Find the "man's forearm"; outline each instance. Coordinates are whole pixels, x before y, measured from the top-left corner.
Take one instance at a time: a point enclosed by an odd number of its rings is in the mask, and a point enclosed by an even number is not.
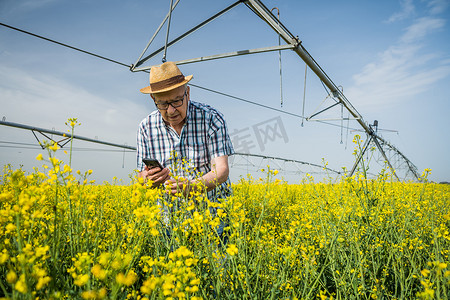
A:
[[[218,160],[212,162],[212,170],[201,177],[196,179],[191,183],[201,183],[206,189],[208,191],[212,190],[224,182],[228,179],[229,171],[228,162],[227,157],[223,157],[222,159]]]
[[[227,180],[228,176],[228,172],[220,174],[219,174],[214,171],[211,171],[201,177],[194,179],[192,183],[195,185],[203,185],[206,189],[208,191],[212,190]]]

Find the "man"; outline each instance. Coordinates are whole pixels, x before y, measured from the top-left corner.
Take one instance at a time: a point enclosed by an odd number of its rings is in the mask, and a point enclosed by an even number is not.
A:
[[[192,189],[202,186],[206,187],[209,199],[214,200],[220,197],[225,197],[229,195],[229,176],[228,156],[234,153],[226,124],[222,114],[210,106],[196,102],[190,100],[190,89],[187,85],[194,75],[184,76],[174,62],[166,62],[158,66],[152,67],[150,73],[150,85],[140,90],[143,94],[150,94],[158,110],[153,112],[140,123],[137,138],[137,166],[139,171],[139,176],[150,182],[154,188],[163,185],[172,194],[176,194],[181,191],[187,196]],[[146,157],[156,158],[161,164],[163,169],[158,167],[149,169],[141,160]],[[183,179],[179,179],[180,174]]]

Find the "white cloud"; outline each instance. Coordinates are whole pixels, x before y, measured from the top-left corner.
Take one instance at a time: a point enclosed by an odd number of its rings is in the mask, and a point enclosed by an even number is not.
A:
[[[395,45],[390,46],[384,51],[379,54],[376,60],[366,65],[360,73],[353,76],[354,81],[354,85],[346,90],[348,94],[357,101],[359,106],[368,106],[372,109],[385,109],[386,105],[398,103],[408,100],[429,89],[431,85],[444,78],[450,74],[450,65],[449,60],[436,53],[430,52],[426,53],[427,37],[445,26],[445,19],[435,18],[427,16],[417,19],[409,26],[405,29],[405,33],[399,37],[399,42]],[[406,1],[403,2],[405,14],[412,9],[406,9],[411,3]],[[437,1],[432,1],[434,6],[438,5]]]
[[[15,16],[22,15],[25,13],[33,12],[34,10],[43,8],[58,2],[58,0],[30,0],[26,1],[8,0],[2,0],[0,3],[0,16],[9,18],[13,18]]]
[[[404,1],[400,1],[401,9],[401,11],[394,14],[385,22],[390,23],[392,23],[398,21],[403,20],[409,17],[414,14],[415,8],[415,7],[412,0],[402,0]]]
[[[358,84],[347,90],[347,94],[359,104],[358,106],[369,108],[373,110],[377,108],[381,110],[385,109],[388,105],[400,102],[404,102],[429,89],[432,84],[444,78],[450,74],[450,65],[445,65],[429,69],[424,69],[418,72],[411,72],[410,67],[397,64],[398,68],[392,67],[381,69],[386,66],[382,64],[376,73],[369,70],[354,77]],[[376,67],[371,65],[369,68]]]
[[[43,7],[57,2],[57,0],[32,0],[28,1],[25,1],[20,4],[20,8],[28,11]]]
[[[445,20],[436,18],[424,17],[419,19],[413,24],[406,29],[406,33],[401,37],[401,42],[407,43],[411,43],[421,39],[425,37],[429,33],[441,28],[445,25]]]
[[[77,117],[83,125],[76,129],[76,134],[92,138],[97,135],[99,139],[117,143],[123,143],[134,144],[137,127],[141,117],[141,112],[147,110],[147,108],[127,100],[119,99],[106,99],[92,94],[80,87],[51,76],[38,74],[31,76],[25,71],[15,68],[0,66],[0,89],[2,112],[8,121],[46,128],[55,127],[55,130],[62,131],[65,127],[64,122],[71,117]]]
[[[430,14],[434,15],[443,13],[447,8],[449,4],[448,0],[433,0],[428,3],[428,5]]]
[[[386,105],[403,102],[427,90],[434,83],[444,78],[450,74],[450,63],[442,61],[436,65],[431,64],[432,61],[440,58],[436,55],[432,54],[424,55],[419,53],[421,47],[417,45],[402,44],[397,46],[393,46],[379,55],[378,60],[365,66],[361,73],[357,74],[353,77],[355,84],[346,90],[351,99],[355,99],[359,106],[365,106],[373,109],[377,108],[381,109],[385,109]]]

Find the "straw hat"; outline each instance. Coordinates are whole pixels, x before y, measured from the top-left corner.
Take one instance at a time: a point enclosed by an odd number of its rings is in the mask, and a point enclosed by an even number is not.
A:
[[[174,62],[166,62],[162,64],[151,68],[149,79],[150,83],[150,86],[140,89],[141,93],[147,94],[162,93],[176,88],[185,84],[190,81],[193,77],[193,75],[185,76],[182,73]]]

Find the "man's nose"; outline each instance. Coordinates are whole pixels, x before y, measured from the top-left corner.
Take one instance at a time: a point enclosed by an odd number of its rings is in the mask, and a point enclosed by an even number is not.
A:
[[[176,107],[175,109],[170,103],[167,109],[168,113],[170,114],[175,112],[176,111]]]

